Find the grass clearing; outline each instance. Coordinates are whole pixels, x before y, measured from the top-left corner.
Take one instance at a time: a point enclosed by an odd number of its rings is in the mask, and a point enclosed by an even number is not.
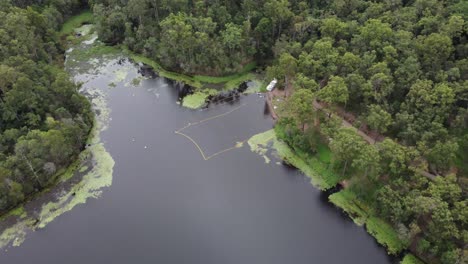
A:
[[[366,228],[368,232],[374,237],[375,237],[378,242],[386,247],[389,254],[397,254],[408,247],[408,243],[404,242],[399,238],[397,233],[393,227],[385,221],[379,218],[375,217],[369,217],[366,222]]]
[[[397,254],[408,247],[407,243],[399,238],[397,233],[391,225],[382,219],[375,217],[372,208],[359,199],[355,193],[348,189],[346,189],[329,196],[329,200],[335,205],[347,213],[357,225],[366,225],[367,232],[370,234],[378,241],[378,243],[386,247],[389,254]]]
[[[320,161],[327,164],[330,164],[332,160],[332,155],[331,151],[327,145],[323,143],[319,143],[317,146],[317,156]]]
[[[93,15],[91,11],[92,10],[85,10],[79,14],[70,18],[63,24],[61,29],[59,32],[60,36],[63,36],[68,35],[74,32],[74,30],[84,24],[89,24],[93,23]]]
[[[357,197],[352,191],[346,189],[339,192],[333,194],[329,196],[329,200],[335,205],[340,208],[348,214],[353,220],[356,224],[362,226],[366,221],[369,216],[368,212],[365,206],[362,206]]]
[[[224,84],[224,86],[223,90],[233,90],[239,87],[242,83],[248,81],[253,80],[255,79],[255,75],[252,73],[247,73],[242,75],[241,75],[236,78],[230,80]]]
[[[423,262],[413,255],[411,254],[407,254],[400,263],[401,264],[424,264],[424,262]]]
[[[116,47],[110,46],[105,45],[101,43],[97,43],[94,45],[86,49],[75,49],[69,54],[77,61],[85,61],[95,57],[107,55],[113,55],[118,54],[120,53],[120,49]]]
[[[287,162],[299,169],[311,179],[311,183],[316,187],[322,190],[326,190],[336,186],[341,179],[339,175],[330,169],[328,164],[321,162],[317,155],[313,156],[307,154],[301,151],[292,148],[282,141],[276,140],[274,146],[280,156]]]
[[[465,177],[468,177],[468,133],[467,131],[463,138],[460,139],[458,143],[459,144],[459,148],[457,152],[456,153],[455,164],[456,166],[459,170],[459,174]]]
[[[196,75],[192,78],[203,83],[218,84],[224,83],[228,83],[239,79],[243,79],[247,75],[257,67],[256,62],[253,62],[246,64],[240,72],[235,74],[225,76],[215,77],[217,76],[212,76]]]

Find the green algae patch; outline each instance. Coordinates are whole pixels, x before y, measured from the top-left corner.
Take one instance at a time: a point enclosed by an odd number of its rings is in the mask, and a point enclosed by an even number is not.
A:
[[[27,233],[27,231],[33,228],[34,226],[35,221],[32,217],[27,219],[19,221],[10,227],[4,230],[3,231],[0,235],[0,248],[4,248],[10,244],[16,247],[22,244],[24,241],[26,237]]]
[[[411,254],[407,254],[400,263],[401,264],[424,264],[424,262],[423,262],[413,255]]]
[[[103,188],[111,186],[112,180],[114,161],[101,142],[99,136],[100,132],[106,129],[109,115],[109,111],[105,103],[105,99],[100,97],[92,96],[91,102],[95,111],[99,110],[100,114],[96,116],[96,121],[88,141],[89,147],[79,155],[79,159],[75,162],[63,173],[59,177],[59,182],[56,187],[51,187],[48,191],[44,191],[39,195],[47,195],[53,198],[48,202],[42,204],[39,211],[33,210],[26,210],[22,207],[17,208],[9,213],[8,216],[16,216],[14,224],[2,230],[0,234],[0,249],[9,245],[18,246],[25,240],[27,234],[34,231],[39,228],[43,228],[57,217],[71,210],[76,206],[80,204],[84,204],[89,198],[98,198],[102,193]],[[80,180],[76,183],[72,183],[71,187],[62,187],[68,185],[71,180],[80,176]],[[94,94],[102,95],[97,89]]]
[[[35,228],[43,228],[57,217],[71,210],[76,206],[80,204],[84,204],[89,198],[98,198],[102,193],[103,188],[111,186],[112,180],[114,161],[111,156],[106,150],[103,144],[100,140],[100,133],[107,129],[110,115],[110,110],[107,103],[106,94],[103,90],[93,87],[85,87],[86,93],[92,105],[92,109],[96,113],[94,125],[87,142],[88,147],[80,155],[78,159],[61,178],[61,182],[65,184],[76,175],[81,176],[80,181],[58,194],[53,201],[43,204],[39,212],[35,217],[36,221]],[[125,79],[127,75],[126,69],[112,73],[114,78],[121,80]]]
[[[183,98],[182,106],[188,108],[193,109],[197,109],[202,107],[206,105],[207,100],[209,96],[216,95],[217,91],[213,89],[203,89],[205,90],[198,91],[192,94],[188,95]]]
[[[49,223],[62,214],[69,211],[79,204],[84,204],[89,198],[98,198],[102,193],[102,188],[109,187],[112,183],[112,177],[114,162],[111,156],[105,149],[102,143],[101,144],[97,144],[89,148],[88,150],[92,155],[93,163],[95,164],[91,170],[86,174],[85,174],[80,182],[72,187],[69,192],[62,195],[56,201],[45,204],[41,209],[38,219],[39,219],[38,228],[44,228]]]
[[[382,245],[386,247],[389,254],[393,254],[393,255],[397,254],[408,247],[408,243],[400,239],[397,233],[394,228],[385,221],[379,218],[375,217],[370,217],[366,222],[366,228],[369,233]]]
[[[128,70],[125,68],[120,68],[114,72],[114,76],[115,76],[113,81],[114,83],[118,83],[123,82],[126,78],[128,74]]]
[[[141,77],[137,77],[133,79],[132,78],[131,85],[135,86],[139,86],[141,83],[142,79]]]
[[[201,92],[196,92],[193,94],[188,95],[183,98],[182,106],[192,109],[197,109],[203,107],[206,103],[206,99],[207,99],[209,95],[205,93]]]
[[[79,169],[79,172],[82,173],[88,170],[89,168],[89,167],[85,165],[83,166]]]
[[[268,131],[255,135],[248,140],[248,144],[250,147],[251,151],[256,153],[263,157],[265,161],[265,163],[270,163],[270,158],[266,155],[268,151],[269,147],[269,146],[276,137],[274,130],[268,130]]]
[[[100,133],[107,129],[110,115],[110,110],[107,103],[107,93],[102,89],[87,85],[85,80],[82,89],[92,104],[92,108],[95,113],[94,125],[87,142],[87,147],[79,156],[77,160],[70,165],[67,169],[57,173],[56,180],[56,185],[49,188],[36,195],[38,199],[34,198],[23,207],[19,207],[1,218],[4,222],[0,222],[0,249],[9,246],[19,246],[25,239],[28,234],[37,230],[45,227],[57,217],[73,209],[75,206],[86,203],[87,200],[100,197],[104,189],[111,186],[114,162],[111,156],[106,150],[100,139]],[[70,58],[81,63],[79,53],[69,52]],[[115,73],[110,72],[111,76],[122,80],[123,74]],[[67,70],[72,70],[66,62]],[[88,46],[89,50],[96,47]],[[74,47],[75,51],[81,47]],[[98,48],[103,47],[98,44]],[[90,64],[94,67],[98,65]]]
[[[334,187],[339,181],[340,177],[330,170],[328,170],[326,165],[320,162],[317,158],[308,156],[303,156],[299,154],[285,143],[279,140],[276,135],[273,129],[254,136],[248,141],[252,151],[264,157],[270,147],[275,150],[279,157],[284,161],[300,170],[311,179],[311,183],[316,187],[322,190],[325,190]],[[264,159],[269,162],[269,159]]]

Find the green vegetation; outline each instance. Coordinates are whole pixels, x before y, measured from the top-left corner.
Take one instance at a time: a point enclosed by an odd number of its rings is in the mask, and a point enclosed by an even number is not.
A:
[[[323,143],[319,143],[318,145],[317,143],[317,157],[321,162],[326,164],[330,164],[332,160],[332,153],[331,151],[327,145]]]
[[[89,172],[84,175],[79,183],[73,186],[69,192],[62,194],[57,200],[44,205],[41,209],[39,216],[40,221],[37,225],[38,228],[43,228],[58,216],[68,211],[69,211],[77,205],[85,203],[90,198],[96,198],[102,194],[102,188],[109,187],[112,183],[112,177],[114,161],[110,155],[105,149],[102,143],[91,146],[87,151],[82,154],[86,156],[91,155],[94,165]]]
[[[101,56],[110,55],[114,55],[121,54],[121,50],[117,47],[113,46],[108,46],[101,43],[97,43],[92,46],[88,48],[84,49],[75,49],[71,51],[70,55],[74,57],[72,58],[77,61],[84,61]]]
[[[188,98],[184,99],[184,106],[195,109],[203,106],[206,102],[201,100],[206,98],[210,95],[215,95],[214,89],[205,88],[212,84],[217,84],[221,85],[220,90],[227,91],[238,88],[242,83],[251,80],[255,80],[256,76],[249,72],[254,69],[256,65],[255,63],[251,63],[245,66],[243,70],[240,73],[222,77],[216,77],[197,75],[193,77],[186,75],[166,70],[154,60],[137,54],[127,49],[124,49],[126,54],[134,61],[144,63],[152,67],[160,76],[179,82],[181,82],[197,89],[196,93]]]
[[[188,96],[184,97],[182,105],[185,107],[192,109],[197,109],[205,105],[206,104],[206,100],[209,95],[208,93],[200,92],[195,92],[194,94],[186,95]]]
[[[369,217],[366,222],[366,228],[369,233],[376,238],[379,243],[385,246],[390,254],[396,254],[400,252],[405,249],[409,245],[399,238],[397,233],[392,226],[383,220],[375,217]]]
[[[160,66],[157,62],[151,59],[146,57],[127,50],[127,54],[132,60],[136,62],[140,62],[146,64],[150,66],[161,76],[172,80],[181,82],[193,87],[201,89],[203,86],[201,82],[189,76],[182,74],[165,70],[164,68]]]
[[[364,225],[369,216],[369,207],[361,202],[357,197],[355,193],[346,189],[339,192],[333,194],[329,196],[329,200],[335,205],[343,210],[353,219],[356,224],[360,225]]]
[[[78,86],[70,81],[69,75],[61,69],[61,52],[62,48],[58,42],[56,30],[64,19],[72,12],[80,9],[80,5],[74,2],[65,2],[59,5],[50,4],[38,9],[24,7],[14,1],[8,2],[2,3],[0,27],[2,34],[0,46],[0,208],[0,215],[18,205],[31,195],[45,189],[56,181],[57,177],[76,159],[85,143],[93,123],[93,117],[90,104],[78,91]]]
[[[326,189],[342,181],[349,192],[330,198],[361,222],[365,217],[369,231],[392,252],[400,251],[406,244],[398,242],[392,227],[407,242],[418,245],[411,251],[416,256],[445,264],[466,262],[468,238],[467,193],[468,100],[467,93],[468,71],[467,2],[459,0],[447,1],[426,0],[398,1],[341,0],[333,1],[291,1],[281,0],[205,1],[95,0],[90,3],[100,40],[116,48],[98,45],[82,57],[128,48],[127,54],[136,61],[151,65],[162,76],[194,86],[196,93],[183,101],[186,106],[201,106],[213,87],[231,89],[243,81],[256,77],[250,72],[255,66],[254,60],[267,66],[265,80],[278,79],[278,89],[285,89],[288,97],[278,110],[280,118],[275,129],[277,137],[272,143],[282,157],[305,172],[319,188]],[[36,189],[42,189],[53,180],[55,173],[68,165],[76,156],[91,126],[89,106],[66,75],[55,66],[63,50],[57,40],[59,28],[71,13],[82,8],[80,2],[69,0],[39,5],[33,1],[12,1],[2,5],[0,28],[2,43],[0,47],[0,111],[0,212],[18,203]],[[69,32],[72,24],[79,25],[90,19],[89,12],[63,25],[62,32]],[[257,151],[267,147],[257,144]],[[343,123],[342,116],[353,124]]]
[[[247,75],[256,68],[256,64],[255,62],[251,62],[251,63],[246,64],[240,72],[236,74],[226,76],[218,77],[210,76],[196,75],[192,78],[203,83],[217,84],[226,83],[241,79],[245,80],[249,80],[245,76]]]
[[[269,150],[269,145],[273,144],[276,140],[276,136],[274,130],[268,130],[268,131],[252,136],[248,141],[251,151],[256,153],[262,156],[264,159],[266,163],[270,163],[271,159],[267,156],[268,148]]]
[[[418,259],[418,258],[411,254],[407,254],[400,263],[401,264],[424,264],[423,262]]]
[[[90,10],[86,10],[77,15],[73,16],[64,23],[63,24],[59,33],[61,36],[65,36],[73,33],[75,29],[79,27],[84,24],[89,24],[93,23],[93,15],[91,11]]]
[[[248,143],[254,153],[255,152],[264,157],[265,161],[269,162],[270,159],[267,156],[268,147],[271,146],[284,161],[299,169],[310,178],[313,185],[322,190],[328,189],[336,185],[340,177],[328,170],[326,164],[322,163],[317,157],[307,155],[294,150],[285,143],[279,140],[276,135],[274,130],[270,130],[256,135],[249,139]]]
[[[459,146],[459,150],[457,151],[455,161],[454,161],[456,166],[459,170],[459,174],[465,176],[463,179],[464,179],[466,185],[468,186],[468,132],[465,132],[464,136],[460,139],[459,140],[458,144]]]
[[[103,93],[98,87],[88,87],[88,92],[92,93],[91,102],[100,114],[96,116],[94,124],[86,143],[89,144],[87,148],[79,154],[78,158],[70,165],[66,167],[60,168],[54,176],[58,185],[63,185],[58,188],[59,192],[47,194],[50,199],[44,199],[44,202],[36,209],[32,211],[26,211],[22,205],[4,215],[1,220],[11,216],[15,218],[16,223],[0,233],[0,248],[10,245],[15,246],[19,246],[25,239],[28,233],[39,228],[43,228],[51,222],[57,217],[69,211],[77,205],[85,203],[88,199],[98,197],[101,195],[103,188],[109,187],[112,183],[114,161],[110,155],[105,149],[103,144],[100,139],[100,132],[104,130],[107,126],[109,121],[109,109]],[[47,187],[36,195],[51,191]],[[115,72],[116,78],[120,78],[118,72]],[[78,173],[79,176],[70,181]],[[74,54],[69,57],[75,59]],[[54,120],[48,120],[49,123]]]
[[[312,157],[305,154],[297,151],[293,151],[287,144],[280,141],[276,141],[274,146],[281,158],[288,163],[301,170],[306,175],[311,178],[311,183],[318,188],[322,190],[326,190],[333,187],[337,184],[340,179],[338,175],[328,170],[326,165],[320,162],[316,157]]]

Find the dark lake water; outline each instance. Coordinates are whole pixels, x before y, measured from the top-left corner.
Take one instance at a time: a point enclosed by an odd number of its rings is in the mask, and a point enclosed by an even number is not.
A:
[[[265,264],[390,263],[386,253],[363,228],[356,225],[327,201],[327,195],[314,188],[302,174],[275,161],[267,164],[261,156],[251,151],[248,145],[227,151],[208,160],[204,160],[196,146],[186,138],[173,132],[188,124],[234,110],[230,113],[183,131],[196,141],[207,156],[223,150],[258,133],[271,129],[274,123],[265,111],[264,98],[256,94],[244,95],[234,102],[215,105],[203,110],[187,110],[177,104],[179,90],[162,78],[145,79],[138,85],[129,85],[130,81],[139,75],[135,66],[128,61],[118,64],[116,58],[98,62],[100,71],[89,71],[85,74],[74,73],[77,80],[85,81],[83,92],[90,87],[99,87],[106,95],[108,106],[111,110],[108,129],[101,133],[101,138],[115,162],[112,185],[103,189],[99,199],[91,199],[58,217],[44,228],[28,234],[22,245],[0,253],[0,263],[33,263],[38,264],[65,263],[69,264],[96,263],[129,264],[135,263]],[[108,87],[112,81],[116,87]]]

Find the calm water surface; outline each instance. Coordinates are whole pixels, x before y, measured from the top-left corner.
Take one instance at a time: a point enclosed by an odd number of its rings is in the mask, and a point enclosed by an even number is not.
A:
[[[33,263],[37,264],[64,263],[72,264],[91,263],[189,263],[212,264],[285,264],[390,263],[384,249],[378,246],[372,237],[328,203],[326,195],[313,187],[306,178],[297,171],[272,161],[268,165],[261,156],[250,151],[248,145],[225,152],[206,161],[195,146],[186,138],[173,132],[188,124],[235,110],[231,113],[189,128],[183,131],[196,141],[208,156],[228,148],[258,133],[271,129],[274,123],[265,112],[264,98],[255,94],[241,97],[232,103],[213,105],[204,110],[187,110],[177,104],[179,90],[162,78],[142,80],[139,85],[128,85],[138,75],[136,66],[127,61],[119,63],[115,58],[99,62],[99,71],[90,70],[85,74],[74,73],[77,80],[85,81],[83,92],[89,87],[99,87],[106,93],[111,114],[108,129],[101,134],[102,140],[115,161],[112,187],[105,188],[100,199],[92,199],[57,218],[45,228],[29,234],[22,246],[9,248],[7,252],[0,253],[0,263]],[[118,71],[127,73],[123,79],[113,80]],[[117,85],[113,89],[107,85],[112,82]]]

